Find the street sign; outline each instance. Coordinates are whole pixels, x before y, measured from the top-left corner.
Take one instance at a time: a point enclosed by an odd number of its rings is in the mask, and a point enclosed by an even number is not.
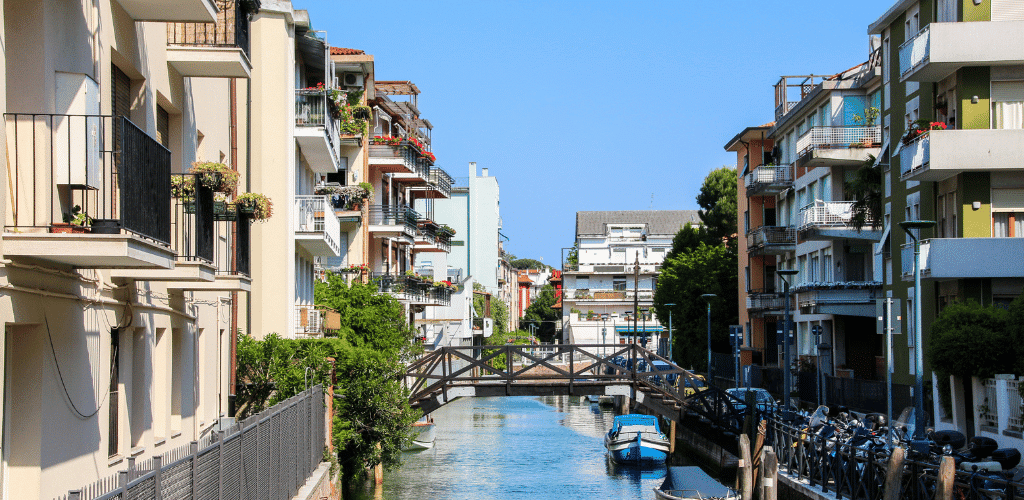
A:
[[[743,342],[743,325],[730,325],[729,329],[730,333],[730,338],[732,345],[737,346],[741,346]]]
[[[901,307],[899,298],[886,297],[875,300],[876,310],[876,333],[882,335],[888,332],[892,334],[902,334],[902,317],[900,314]]]

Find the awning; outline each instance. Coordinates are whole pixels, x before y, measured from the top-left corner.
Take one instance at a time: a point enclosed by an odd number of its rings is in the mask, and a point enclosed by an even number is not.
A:
[[[891,224],[887,224],[884,229],[881,237],[879,241],[876,245],[875,255],[878,255],[882,253],[886,245],[887,239],[890,236]]]
[[[617,333],[624,334],[633,334],[634,332],[641,333],[659,333],[665,331],[665,328],[661,326],[655,325],[650,326],[638,325],[636,329],[631,326],[616,326],[615,328]]]

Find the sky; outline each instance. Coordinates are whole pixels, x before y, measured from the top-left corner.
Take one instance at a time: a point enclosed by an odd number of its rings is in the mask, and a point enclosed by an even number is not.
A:
[[[296,9],[308,9],[313,29],[325,31],[330,46],[360,49],[374,56],[376,80],[409,80],[418,85],[420,114],[434,125],[432,148],[439,166],[456,178],[469,176],[469,161],[498,179],[505,250],[520,258],[533,258],[559,268],[564,250],[575,242],[575,212],[598,210],[697,210],[696,197],[706,174],[725,165],[735,168],[736,156],[722,147],[743,128],[773,121],[773,86],[782,75],[833,75],[868,60],[868,27],[897,0],[859,0],[855,2],[825,2],[818,0],[681,0],[669,2],[553,1],[390,1],[366,9],[366,5],[334,0],[292,0]]]

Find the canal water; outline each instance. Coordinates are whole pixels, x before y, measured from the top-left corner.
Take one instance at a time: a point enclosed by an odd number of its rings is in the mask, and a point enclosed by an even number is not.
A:
[[[443,406],[432,414],[437,426],[435,446],[429,450],[405,453],[401,468],[386,473],[383,487],[378,489],[369,484],[365,498],[393,500],[476,499],[532,500],[561,499],[654,499],[653,488],[660,485],[666,473],[665,467],[642,469],[615,466],[607,458],[602,438],[612,424],[615,413],[610,407],[600,407],[580,397],[557,396],[546,397],[463,398]],[[699,460],[688,456],[677,447],[677,452],[670,460],[670,465],[700,465],[710,472]]]

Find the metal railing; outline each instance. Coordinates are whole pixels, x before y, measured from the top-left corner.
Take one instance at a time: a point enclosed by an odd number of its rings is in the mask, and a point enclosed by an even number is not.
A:
[[[436,243],[438,234],[437,233],[437,225],[428,219],[421,219],[417,221],[417,233],[416,235],[417,239],[424,241],[432,245]]]
[[[340,246],[340,224],[330,204],[330,197],[325,195],[296,195],[295,199],[296,233],[320,233],[329,247],[333,250],[336,255],[341,253]]]
[[[410,144],[405,143],[395,146],[384,144],[371,144],[369,148],[370,165],[400,165],[407,169],[408,172],[414,172],[420,156],[417,150]]]
[[[923,168],[930,163],[930,135],[928,131],[925,132],[905,144],[900,151],[900,160],[901,176],[905,176],[910,173]]]
[[[746,235],[748,250],[759,249],[768,246],[791,246],[796,244],[796,232],[794,227],[790,226],[761,226],[752,230]]]
[[[334,116],[333,103],[330,102],[327,90],[303,89],[295,89],[295,126],[300,127],[320,127],[324,129],[324,133],[331,151],[331,155],[337,163],[339,159],[340,131],[338,119]]]
[[[748,194],[772,187],[777,188],[785,188],[791,186],[793,182],[792,165],[762,165],[755,168],[744,177],[745,184]]]
[[[177,254],[177,259],[185,261],[201,260],[212,263],[214,259],[215,228],[214,213],[214,192],[202,184],[198,174],[180,174],[183,189],[182,196],[172,198],[171,247]]]
[[[403,231],[410,235],[414,235],[417,228],[417,221],[420,217],[419,214],[409,207],[394,205],[371,205],[369,208],[369,225],[397,226],[403,226]]]
[[[638,295],[640,300],[653,300],[653,290],[639,290],[635,291],[632,289],[622,290],[618,290],[610,288],[602,289],[589,288],[587,289],[566,289],[567,294],[565,298],[580,300],[633,300],[634,295]]]
[[[749,291],[747,295],[746,305],[747,311],[783,310],[784,306],[784,297],[782,293],[774,289],[754,289]]]
[[[91,115],[25,114],[9,113],[4,115],[7,135],[7,161],[10,203],[4,223],[5,228],[18,231],[48,229],[63,222],[77,207],[94,219],[120,220],[120,227],[129,232],[168,245],[171,238],[170,151],[124,117]]]
[[[431,167],[428,178],[428,182],[446,197],[450,197],[453,181],[450,175],[443,169],[436,167]]]
[[[928,62],[930,55],[930,26],[925,26],[919,33],[899,47],[899,67],[901,79],[907,76],[911,71]]]
[[[809,129],[797,139],[796,148],[798,155],[802,156],[816,149],[868,147],[872,144],[881,144],[881,128],[877,126],[817,126]]]
[[[323,386],[317,385],[262,412],[191,443],[139,463],[133,458],[128,459],[128,469],[59,497],[55,500],[113,500],[117,499],[210,500],[225,498],[244,500],[287,500],[293,497],[320,464],[327,437]]]
[[[325,320],[324,315],[326,310],[311,304],[305,304],[303,305],[295,305],[295,316],[294,333],[302,335],[317,335],[325,333]]]
[[[855,201],[821,201],[819,200],[800,209],[798,230],[801,231],[814,227],[852,227],[850,223],[855,213],[854,208]]]
[[[215,264],[217,268],[217,274],[226,275],[238,274],[248,277],[251,273],[250,246],[251,248],[250,233],[251,226],[248,215],[240,213],[235,220],[219,220],[215,222]]]
[[[236,47],[242,49],[248,58],[250,55],[250,32],[249,13],[243,8],[242,3],[235,0],[216,0],[218,10],[216,23],[196,23],[170,22],[166,23],[168,45],[194,46],[201,47]]]
[[[901,244],[901,273],[903,277],[911,277],[914,273],[914,242]],[[931,239],[922,239],[920,242],[920,253],[919,260],[921,275],[926,276],[930,274],[929,255],[931,248]]]
[[[1024,399],[1021,397],[1019,380],[1007,380],[1007,396],[1009,400],[1008,405],[1007,424],[1010,430],[1020,432],[1024,429],[1024,418],[1022,418],[1022,410],[1024,410]]]

